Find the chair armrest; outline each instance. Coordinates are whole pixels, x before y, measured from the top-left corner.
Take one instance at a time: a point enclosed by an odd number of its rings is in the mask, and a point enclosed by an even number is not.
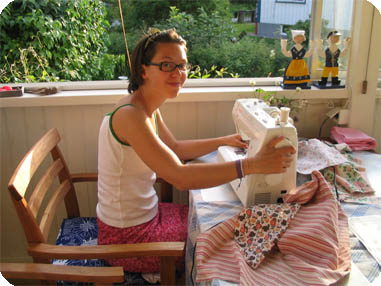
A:
[[[183,242],[153,242],[149,243],[110,245],[77,246],[68,246],[45,244],[44,243],[30,244],[28,252],[32,257],[52,259],[54,258],[59,259],[104,259],[121,258],[135,256],[157,256],[161,257],[182,256],[183,254],[185,243]]]
[[[94,182],[98,181],[98,173],[78,173],[74,174],[71,174],[71,178],[73,183],[80,182],[88,182],[92,181]]]
[[[0,263],[0,272],[5,278],[12,279],[25,279],[48,280],[58,280],[82,282],[94,282],[103,284],[106,283],[110,284],[112,283],[124,281],[124,276],[123,267],[97,267],[75,266],[55,265],[51,264],[33,263]]]

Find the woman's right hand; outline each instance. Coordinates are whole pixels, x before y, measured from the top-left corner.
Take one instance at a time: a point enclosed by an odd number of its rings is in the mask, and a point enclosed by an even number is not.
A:
[[[273,139],[267,144],[262,147],[260,151],[257,152],[255,156],[246,159],[246,170],[244,170],[244,174],[261,174],[284,173],[294,160],[294,155],[296,151],[293,146],[289,146],[281,147],[277,148],[276,145],[285,139],[282,135]]]

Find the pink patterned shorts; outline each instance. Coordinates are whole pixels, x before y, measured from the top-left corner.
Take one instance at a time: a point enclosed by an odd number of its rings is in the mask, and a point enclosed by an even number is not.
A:
[[[187,231],[188,206],[184,205],[169,203],[159,203],[157,215],[150,221],[139,225],[126,228],[120,228],[109,226],[102,222],[99,218],[97,219],[98,227],[98,245],[119,244],[128,244],[148,242],[157,242],[186,241]],[[106,260],[113,266],[123,266],[125,271],[147,273],[156,272],[160,272],[160,257],[136,257]],[[185,260],[184,255],[176,261],[176,268],[183,271],[185,267]]]

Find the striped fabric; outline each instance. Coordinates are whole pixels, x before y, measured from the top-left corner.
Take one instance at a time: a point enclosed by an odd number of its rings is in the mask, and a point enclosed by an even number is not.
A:
[[[306,183],[296,189],[295,193],[288,195],[285,199],[286,203],[296,202],[302,204],[300,209],[277,244],[279,249],[274,249],[255,270],[248,265],[234,242],[234,229],[236,216],[218,225],[212,229],[200,235],[197,240],[196,258],[197,262],[197,282],[219,279],[229,281],[243,285],[261,285],[265,286],[280,285],[293,285],[297,286],[314,285],[329,285],[337,281],[349,273],[351,263],[348,224],[348,220],[341,207],[337,202],[325,179],[318,171],[313,171],[312,176],[312,181]]]

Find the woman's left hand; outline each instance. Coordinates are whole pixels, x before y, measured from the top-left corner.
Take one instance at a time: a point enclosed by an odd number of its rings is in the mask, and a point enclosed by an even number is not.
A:
[[[222,145],[227,145],[229,146],[242,148],[246,149],[248,148],[248,144],[247,142],[242,140],[242,138],[239,133],[237,133],[235,134],[229,135],[224,137],[224,144]]]

